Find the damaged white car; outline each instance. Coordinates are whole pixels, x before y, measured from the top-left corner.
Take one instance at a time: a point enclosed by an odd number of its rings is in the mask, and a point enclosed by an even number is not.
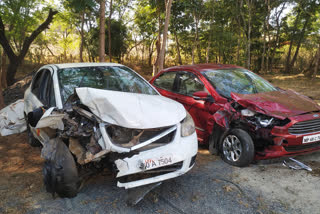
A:
[[[26,121],[30,145],[35,146],[42,143],[42,157],[46,159],[43,171],[47,191],[62,197],[75,197],[78,191],[82,175],[108,167],[115,173],[118,187],[131,188],[159,182],[182,175],[191,169],[194,165],[197,152],[197,138],[193,121],[182,105],[162,96],[146,81],[132,70],[120,64],[108,63],[80,63],[78,64],[60,64],[43,66],[35,75],[24,97],[24,116]]]

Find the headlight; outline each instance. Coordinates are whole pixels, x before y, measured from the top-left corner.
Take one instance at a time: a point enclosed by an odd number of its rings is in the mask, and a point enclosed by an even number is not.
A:
[[[251,110],[247,109],[243,109],[242,111],[241,109],[241,115],[245,116],[246,117],[251,118],[248,120],[257,125],[257,124],[261,126],[262,127],[267,127],[273,124],[274,118],[263,114],[257,113]],[[254,118],[252,117],[255,116]]]
[[[257,113],[248,109],[243,109],[242,111],[241,109],[241,114],[244,116],[249,117],[253,116]]]
[[[275,118],[271,118],[267,119],[260,119],[258,120],[261,126],[263,127],[267,127],[272,124],[272,123],[274,119]]]
[[[185,113],[187,113],[186,117],[181,123],[181,136],[184,137],[188,136],[194,133],[195,131],[195,125],[193,120],[191,116],[188,112]]]

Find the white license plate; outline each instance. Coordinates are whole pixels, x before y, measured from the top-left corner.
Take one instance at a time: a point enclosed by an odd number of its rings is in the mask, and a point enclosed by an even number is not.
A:
[[[303,139],[302,143],[304,144],[306,143],[310,143],[318,141],[320,141],[320,134],[316,134],[314,135],[304,136]]]
[[[171,155],[166,155],[168,156],[159,157],[161,158],[156,158],[148,159],[144,160],[145,169],[147,170],[160,167],[163,166],[169,165],[173,163],[173,159]]]

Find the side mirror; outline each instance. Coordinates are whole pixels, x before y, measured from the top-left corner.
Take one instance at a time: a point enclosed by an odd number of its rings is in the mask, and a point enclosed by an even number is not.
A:
[[[193,98],[196,100],[202,100],[211,102],[215,102],[214,98],[206,92],[204,91],[200,91],[193,93]]]

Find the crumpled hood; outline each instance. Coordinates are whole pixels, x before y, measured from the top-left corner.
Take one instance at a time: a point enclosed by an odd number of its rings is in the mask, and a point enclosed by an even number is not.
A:
[[[146,129],[162,127],[174,125],[178,123],[186,117],[186,111],[180,103],[159,95],[151,95],[132,93],[88,88],[82,87],[84,88],[76,88],[76,92],[82,104],[86,105],[95,115],[105,122],[123,127],[137,129]]]
[[[255,94],[243,94],[231,93],[231,97],[241,105],[252,110],[282,119],[314,111],[320,111],[320,106],[311,99],[292,90],[279,90],[275,91]]]

